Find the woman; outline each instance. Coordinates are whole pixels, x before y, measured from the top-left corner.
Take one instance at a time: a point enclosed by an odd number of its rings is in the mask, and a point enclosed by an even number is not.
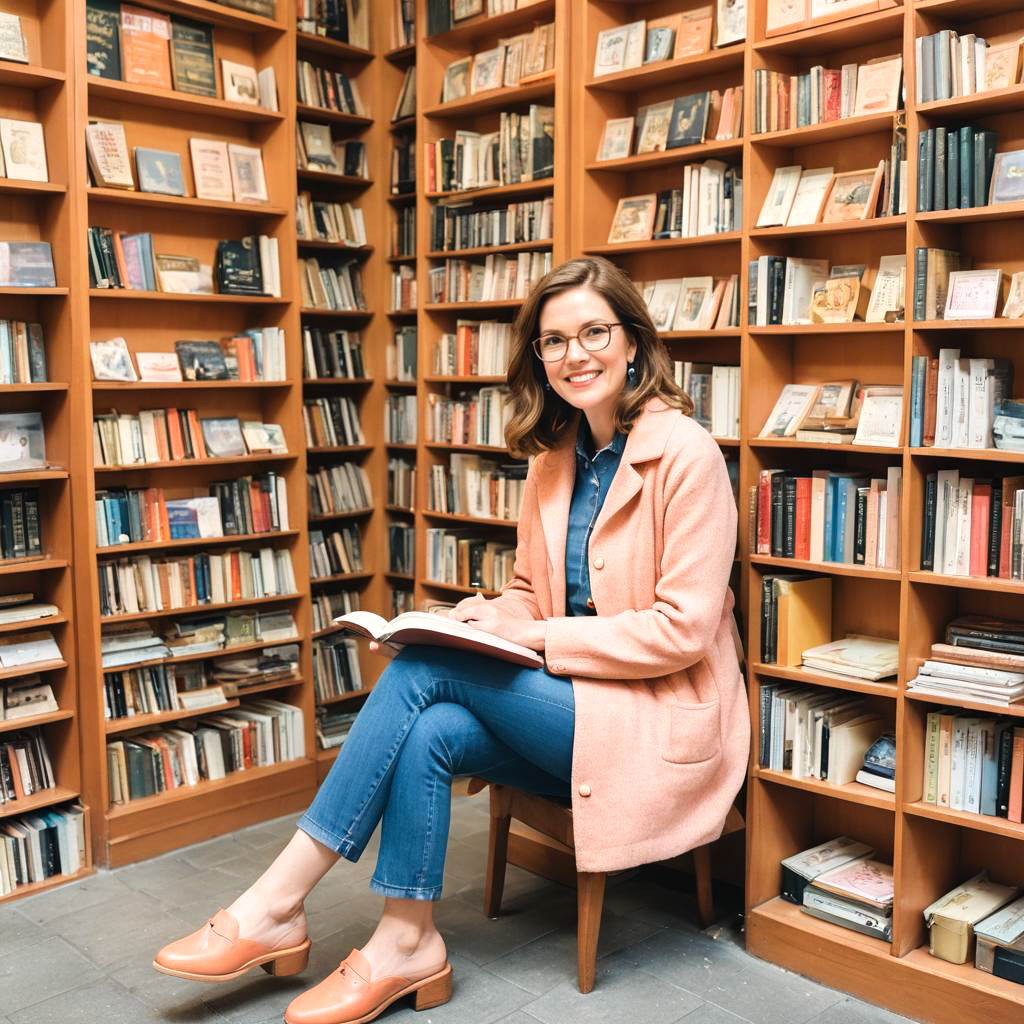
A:
[[[736,510],[723,458],[712,438],[691,418],[692,404],[673,381],[670,363],[639,294],[624,273],[602,259],[581,259],[559,266],[538,284],[519,312],[509,375],[515,406],[506,434],[512,453],[537,456],[528,476],[519,524],[514,576],[496,599],[467,598],[451,616],[545,654],[546,671],[436,647],[405,648],[379,678],[322,788],[286,848],[253,886],[200,930],[160,951],[153,966],[177,976],[210,981],[233,979],[258,964],[277,976],[300,972],[309,955],[302,901],[340,855],[354,862],[381,821],[380,854],[370,887],[386,896],[384,913],[372,937],[329,977],[291,1002],[284,1019],[291,1024],[341,1024],[372,1019],[397,998],[413,993],[419,1010],[448,1000],[452,983],[444,942],[432,923],[432,901],[440,897],[453,776],[468,774],[572,800],[577,864],[582,871],[604,872],[671,857],[717,837],[745,772],[749,740],[748,710],[733,640],[729,580],[736,538]]]

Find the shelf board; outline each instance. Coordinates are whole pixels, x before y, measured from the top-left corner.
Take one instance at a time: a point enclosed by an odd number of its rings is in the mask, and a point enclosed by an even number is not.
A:
[[[742,42],[717,50],[711,50],[705,53],[647,64],[602,76],[587,78],[584,87],[587,91],[637,92],[659,85],[717,74],[743,67],[745,46]]]
[[[784,666],[757,662],[750,664],[750,671],[756,675],[842,690],[891,698],[895,698],[898,692],[895,680],[889,682],[873,681],[795,666]]]
[[[415,264],[416,260],[416,255],[410,255],[406,256],[390,256],[385,259],[389,264],[394,265]]]
[[[12,384],[0,384],[0,394],[16,394],[23,393],[34,394],[50,392],[67,392],[71,386],[67,383],[45,381],[47,382],[39,382]]]
[[[388,570],[383,574],[390,580],[404,582],[415,582],[415,576],[410,573],[404,573],[392,570]]]
[[[107,736],[118,735],[146,728],[150,728],[168,723],[197,717],[208,714],[215,714],[238,707],[239,701],[234,698],[225,702],[194,710],[180,710],[143,714],[106,720],[104,728]]]
[[[0,487],[19,483],[27,483],[57,480],[65,480],[69,478],[69,474],[67,470],[56,468],[45,468],[47,469],[29,470],[16,472],[0,473]]]
[[[960,223],[968,224],[996,220],[1015,220],[1024,217],[1024,202],[1019,201],[1010,203],[992,204],[964,209],[959,208],[926,212],[916,212],[915,221],[921,225]]]
[[[990,449],[939,448],[931,446],[929,447],[912,447],[908,449],[912,456],[927,458],[954,458],[960,460],[1018,463],[1022,462],[1022,453],[1008,450]]]
[[[374,315],[370,310],[346,310],[310,307],[302,307],[300,310],[300,316],[327,318],[368,320]]]
[[[41,790],[23,799],[10,801],[0,806],[0,819],[34,811],[66,801],[79,798],[79,791],[58,785],[52,788]]]
[[[930,571],[913,570],[908,573],[909,582],[926,584],[937,586],[1013,594],[1024,594],[1024,581],[993,577],[976,577],[958,576]]]
[[[367,188],[373,184],[373,179],[311,169],[297,168],[297,177],[299,181],[314,184],[328,184],[332,185],[359,188]]]
[[[373,384],[375,378],[369,377],[321,377],[317,378],[304,378],[302,382],[304,386],[350,386],[355,387],[368,386]]]
[[[404,390],[416,390],[418,386],[417,381],[413,380],[409,381],[394,379],[389,379],[384,381],[384,386],[389,389]]]
[[[0,177],[0,194],[52,196],[66,194],[67,186],[61,183],[33,181],[29,180]],[[0,74],[0,84],[4,83]]]
[[[5,668],[0,668],[0,682],[21,677],[63,669],[68,667],[68,662],[62,659],[53,659],[45,661]]]
[[[890,8],[811,27],[766,39],[753,45],[754,52],[766,55],[783,55],[803,57],[809,53],[820,54],[829,53],[839,49],[845,50],[872,42],[891,39],[901,48],[904,10],[903,5]]]
[[[668,251],[683,248],[732,244],[739,244],[742,238],[742,232],[724,232],[683,238],[654,239],[625,243],[610,243],[585,247],[583,251],[585,255],[611,255]]]
[[[849,323],[772,325],[760,326],[748,326],[747,330],[750,335],[809,335],[842,334],[899,333],[903,333],[906,325],[904,322],[892,323],[868,323],[858,321]]]
[[[553,96],[555,88],[554,78],[548,78],[541,82],[532,84],[497,88],[455,100],[425,108],[421,113],[429,120],[458,119],[495,110],[507,110]]]
[[[1007,717],[1024,717],[1024,705],[1018,704],[1001,705],[981,700],[973,700],[967,697],[918,691],[908,686],[905,691],[905,698],[927,704],[933,704],[937,707],[954,707],[984,712]]]
[[[43,628],[47,628],[53,626],[67,624],[69,621],[65,615],[59,614],[58,615],[35,619],[27,621],[0,624],[0,634],[16,632],[22,632],[28,629]]]
[[[337,583],[360,583],[370,580],[374,574],[369,571],[361,570],[356,572],[335,574],[323,577],[316,577],[310,576],[310,583],[314,586],[320,586],[329,585]]]
[[[464,190],[439,191],[425,194],[425,199],[446,203],[462,204],[468,200],[503,198],[511,198],[526,194],[535,194],[552,192],[554,187],[554,177],[548,177],[535,180],[503,185]],[[415,199],[415,193],[410,196]]]
[[[115,102],[140,105],[163,109],[169,109],[199,116],[206,116],[256,124],[276,124],[285,120],[285,115],[259,106],[236,103],[217,98],[196,95],[145,85],[138,85],[88,75],[88,98],[107,99]],[[211,3],[210,7],[219,6]]]
[[[415,60],[416,52],[416,47],[415,43],[410,43],[391,48],[382,54],[383,58],[389,62],[398,66],[403,67]]]
[[[900,581],[901,571],[892,569],[871,568],[856,564],[828,562],[817,562],[774,556],[750,554],[750,562],[755,565],[773,569],[814,572],[829,575],[841,575],[866,578],[883,581]]]
[[[912,321],[910,325],[914,331],[969,330],[1007,330],[1020,331],[1021,323],[1018,319],[1000,318],[969,320],[950,320]]]
[[[454,312],[478,310],[499,310],[506,309],[510,310],[519,308],[523,303],[524,299],[502,299],[500,300],[490,300],[455,302],[427,303],[423,305],[423,309],[432,312]]]
[[[742,332],[740,327],[731,327],[730,328],[699,330],[663,331],[659,332],[659,337],[666,341],[674,341],[712,339],[739,339]]]
[[[555,15],[555,0],[541,0],[541,2],[528,5],[515,10],[492,16],[480,15],[457,22],[447,31],[426,37],[425,44],[431,47],[438,46],[446,52],[467,47],[481,38],[513,35],[529,26],[552,21]]]
[[[267,17],[246,12],[242,10],[230,8],[220,3],[209,0],[155,0],[147,6],[172,14],[181,14],[206,22],[246,32],[261,32],[284,33],[288,28],[283,24]]]
[[[491,453],[508,455],[508,448],[503,445],[490,445],[427,441],[424,445],[429,449],[444,451],[457,451]]]
[[[95,391],[113,391],[118,392],[139,391],[244,390],[289,388],[293,382],[289,380],[271,381],[210,380],[212,381],[138,381],[134,382],[94,381],[91,388]]]
[[[415,452],[417,449],[415,442],[407,442],[385,441],[385,448],[396,450],[402,452]]]
[[[862,805],[893,812],[896,806],[894,794],[855,782],[839,785],[812,778],[795,778],[791,773],[759,768],[755,768],[754,773],[755,777],[765,781],[811,792]]]
[[[423,510],[422,515],[427,519],[449,522],[469,524],[492,527],[509,528],[515,529],[518,525],[518,519],[504,519],[492,517],[478,517],[474,516],[439,512],[431,510]]]
[[[415,309],[409,308],[411,309],[395,309],[387,311],[387,316],[394,318],[408,318],[415,317],[418,311]]]
[[[997,817],[956,810],[920,801],[904,803],[903,809],[907,814],[966,827],[974,830],[1018,840],[1024,838],[1024,825]]]
[[[350,702],[359,699],[363,699],[369,695],[372,689],[368,687],[363,689],[323,698],[316,700],[316,706],[330,706]]]
[[[750,909],[749,916],[796,928],[815,936],[819,940],[826,939],[861,953],[866,953],[874,957],[884,957],[886,962],[892,960],[890,944],[879,938],[867,935],[824,921],[804,912],[801,907],[777,897]]]
[[[751,438],[747,442],[751,447],[767,449],[771,448],[828,451],[844,451],[870,454],[891,455],[900,456],[902,449],[898,447],[876,446],[851,443],[835,444],[828,442],[820,442],[804,441],[794,438]]]
[[[199,604],[130,614],[106,615],[99,616],[100,625],[111,625],[120,623],[141,622],[154,618],[166,618],[176,616],[191,616],[252,606],[256,607],[299,600],[302,595],[298,592],[289,594],[277,595],[260,598],[243,598],[232,602]],[[214,656],[215,652],[205,656]],[[262,646],[268,646],[265,642]]]
[[[1018,111],[1024,108],[1024,84],[1017,84],[1010,87],[963,96],[933,101],[915,106],[918,116],[941,118],[977,117],[997,113]]]
[[[768,228],[754,228],[749,233],[750,237],[759,239],[790,238],[813,236],[823,236],[874,231],[905,229],[907,222],[905,214],[886,217],[878,217],[860,220],[830,223],[817,223],[809,225],[772,227]]]
[[[652,169],[700,160],[706,158],[721,158],[738,157],[742,155],[743,144],[741,138],[730,140],[710,140],[700,144],[661,151],[634,155],[613,160],[591,162],[585,165],[585,170],[592,173],[622,173]]]
[[[374,123],[373,118],[362,115],[357,115],[303,103],[296,103],[296,116],[301,119],[313,119],[321,122],[325,121],[333,124],[361,128],[369,127]]]
[[[197,303],[285,305],[290,302],[289,298],[261,295],[244,295],[213,293],[181,293],[137,290],[121,288],[90,288],[88,292],[90,299],[115,299],[137,301],[186,302]]]
[[[419,581],[425,586],[463,595],[472,595],[481,594],[486,597],[494,597],[499,595],[499,590],[460,585],[447,583],[427,578],[424,578]]]
[[[0,576],[61,570],[67,568],[70,564],[69,560],[44,557],[33,556],[24,558],[0,560]]]
[[[391,504],[386,504],[384,507],[386,512],[410,516],[415,515],[416,510],[414,508]]]
[[[1016,0],[918,0],[912,9],[917,13],[941,18],[946,21],[970,20],[992,14],[1005,13],[1019,9]]]
[[[46,88],[64,83],[67,78],[66,73],[39,65],[29,64],[3,60],[0,64],[0,84],[19,88],[34,89]]]
[[[199,538],[189,538],[159,541],[139,542],[96,547],[97,556],[122,555],[144,552],[159,552],[165,550],[178,550],[199,547],[216,547],[293,538],[299,535],[298,529],[260,533],[241,534]]]
[[[452,258],[463,258],[493,254],[552,249],[553,239],[548,239],[508,244],[482,246],[444,251],[431,251],[426,254],[426,259],[441,260]]]
[[[307,239],[299,237],[297,241],[298,248],[303,249],[325,250],[357,256],[369,256],[374,250],[374,245],[350,245],[343,241],[333,241],[317,239]]]
[[[750,138],[754,145],[781,147],[798,147],[825,142],[841,140],[878,132],[891,133],[895,112],[882,113],[856,116],[797,128],[756,134]]]
[[[257,454],[251,455],[218,458],[190,459],[175,461],[137,463],[120,466],[94,466],[96,475],[116,473],[146,472],[157,470],[171,470],[210,466],[216,467],[223,466],[246,465],[257,463],[294,461],[298,456],[291,454]]]
[[[401,132],[410,128],[414,128],[416,124],[416,117],[414,114],[390,121],[388,127],[390,132]]]
[[[333,512],[318,514],[310,514],[307,520],[311,523],[329,522],[334,520],[352,518],[358,518],[370,515],[374,512],[374,507],[366,507],[350,510]]]
[[[297,634],[293,637],[285,640],[263,640],[256,642],[226,646],[210,651],[172,656],[166,658],[135,662],[101,669],[103,675],[110,674],[159,665],[172,665],[204,660],[230,655],[260,650],[270,646],[286,643],[303,643],[303,638]]]
[[[373,451],[375,446],[367,444],[357,444],[355,445],[329,446],[309,446],[306,448],[307,454],[326,455],[332,455],[365,454]]]
[[[297,49],[300,54],[311,52],[322,53],[344,60],[367,62],[373,59],[374,53],[370,50],[359,47],[315,33],[296,31],[296,43]]]
[[[428,383],[462,385],[475,384],[502,384],[507,382],[507,375],[428,375],[423,378],[424,382]]]
[[[129,205],[136,204],[147,207],[181,211],[190,210],[212,213],[251,216],[284,217],[288,211],[282,207],[260,202],[241,202],[212,200],[189,196],[171,196],[134,190],[112,188],[90,187],[85,190],[88,198],[94,201]]]
[[[0,897],[0,905],[10,902],[79,880],[92,874],[94,870],[91,866],[86,866],[71,874],[59,874],[38,882],[25,884],[17,887],[11,892]]]
[[[64,709],[45,713],[18,719],[0,721],[0,733],[2,733],[46,725],[60,721],[65,721],[73,718],[76,713],[72,710]]]
[[[30,296],[43,298],[44,297],[62,297],[69,295],[69,288],[63,286],[51,287],[30,287],[4,286],[0,288],[0,296]]]

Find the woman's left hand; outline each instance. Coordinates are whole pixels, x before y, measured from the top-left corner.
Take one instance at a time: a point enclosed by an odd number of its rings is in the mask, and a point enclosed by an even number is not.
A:
[[[474,627],[536,651],[543,651],[545,646],[546,624],[544,620],[525,619],[505,614],[486,601],[482,601],[461,609],[460,620]]]

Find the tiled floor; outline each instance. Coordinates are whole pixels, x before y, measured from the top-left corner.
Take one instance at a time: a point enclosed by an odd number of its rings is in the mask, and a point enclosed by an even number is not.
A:
[[[447,942],[456,980],[452,1002],[419,1015],[400,1003],[380,1018],[390,1024],[577,1024],[898,1024],[904,1019],[749,957],[729,924],[699,932],[690,901],[643,878],[620,875],[610,883],[602,926],[597,986],[591,994],[581,997],[575,985],[575,906],[573,893],[510,868],[502,920],[489,922],[480,912],[488,809],[480,798],[455,800],[444,900],[437,906],[436,919]],[[308,970],[300,978],[272,979],[259,970],[231,984],[208,986],[180,981],[153,971],[151,956],[162,944],[190,931],[227,902],[272,859],[294,828],[292,816],[131,867],[107,872],[0,909],[0,1024],[226,1024],[276,1024],[292,996],[328,973],[348,951],[366,940],[382,903],[365,885],[375,863],[372,848],[357,865],[341,862],[306,902],[314,948]]]

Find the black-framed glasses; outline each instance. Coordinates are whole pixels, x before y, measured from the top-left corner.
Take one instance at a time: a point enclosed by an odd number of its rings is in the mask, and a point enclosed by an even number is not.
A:
[[[596,322],[588,325],[575,335],[567,337],[558,333],[546,333],[533,340],[532,347],[539,358],[545,362],[559,362],[567,355],[570,340],[575,337],[586,352],[596,352],[607,348],[611,341],[613,328],[623,326],[617,322]]]

